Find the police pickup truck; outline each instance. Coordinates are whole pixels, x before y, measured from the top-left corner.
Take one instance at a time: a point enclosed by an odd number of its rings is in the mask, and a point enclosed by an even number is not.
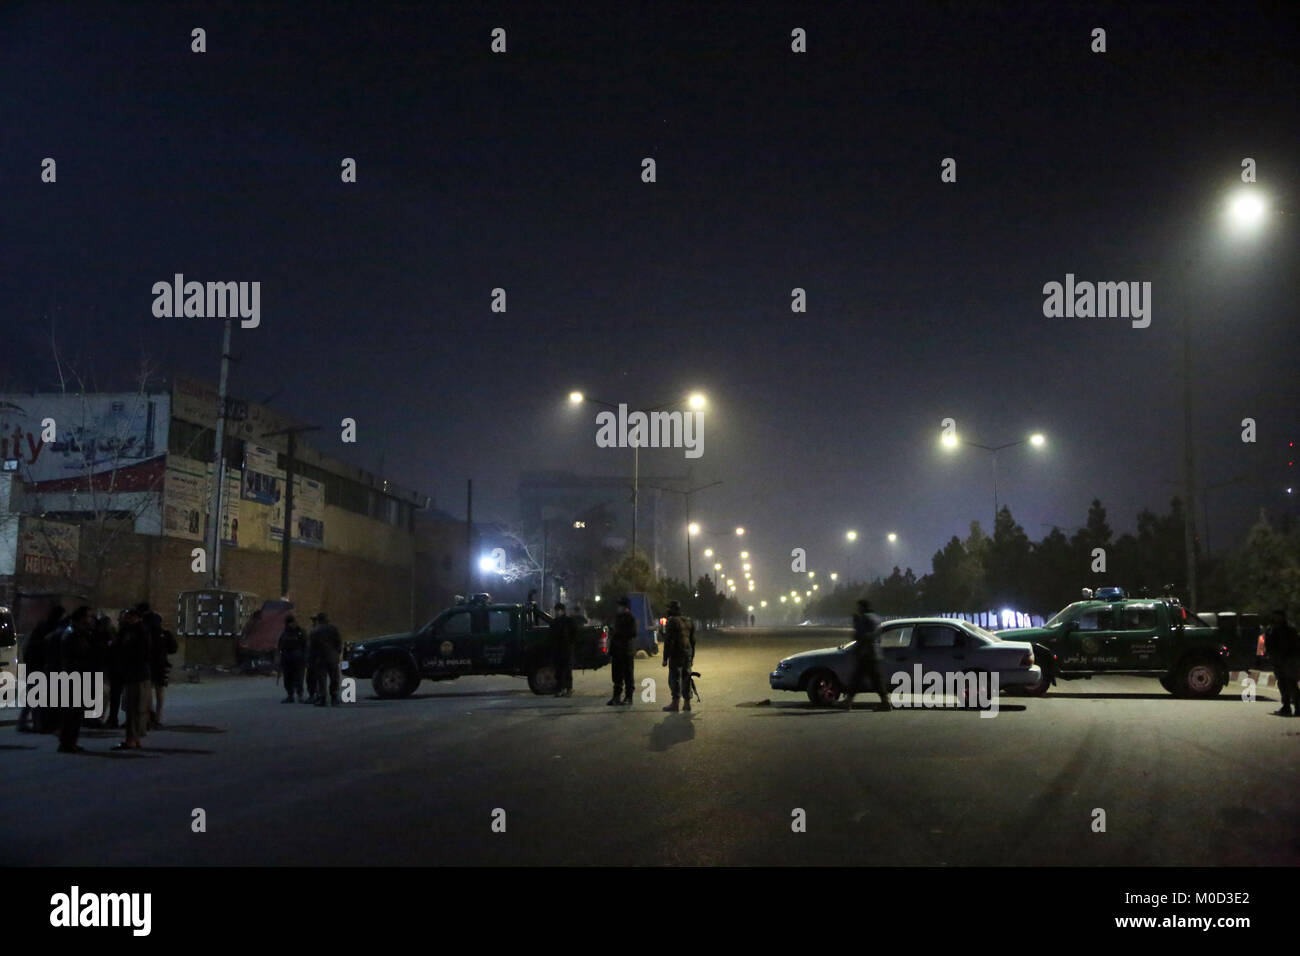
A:
[[[504,674],[527,677],[530,690],[539,695],[555,693],[556,682],[548,616],[530,606],[491,603],[489,594],[481,594],[442,612],[415,633],[377,637],[347,645],[340,668],[344,677],[370,678],[376,695],[382,698],[408,697],[423,679],[442,681],[469,675]],[[581,626],[578,631],[574,655],[574,669],[598,669],[610,662],[607,628],[600,626]]]
[[[997,632],[1000,637],[1031,643],[1044,678],[1024,691],[1041,696],[1059,679],[1088,678],[1096,674],[1155,675],[1166,690],[1178,697],[1207,698],[1217,696],[1228,682],[1230,670],[1244,666],[1237,658],[1245,652],[1225,640],[1221,632],[1190,614],[1172,597],[1130,599],[1116,588],[1117,596],[1073,602],[1039,627]],[[1253,661],[1254,649],[1252,645],[1249,657]]]

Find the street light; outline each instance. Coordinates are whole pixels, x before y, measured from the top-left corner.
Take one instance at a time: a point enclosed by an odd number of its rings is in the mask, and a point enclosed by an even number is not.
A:
[[[887,536],[887,540],[891,543],[895,543],[898,537],[896,533],[890,532]]]
[[[640,442],[633,442],[634,464],[632,505],[632,552],[635,553],[637,544],[639,492],[639,452]],[[685,403],[694,409],[703,409],[708,399],[701,393],[696,392],[644,409],[648,413],[662,410]],[[620,411],[620,405],[587,395],[577,389],[569,393],[569,404],[576,406],[587,402],[601,406],[616,412]]]
[[[743,536],[745,533],[745,529],[742,527],[737,527],[735,530],[735,534],[738,536]]]
[[[709,558],[713,557],[713,549],[707,547],[703,553],[705,558]]]
[[[742,560],[748,560],[749,556],[749,552],[745,551],[740,551],[740,557]]]
[[[1045,436],[1040,433],[1034,433],[1020,440],[995,446],[990,446],[963,439],[959,440],[953,432],[945,432],[941,438],[941,444],[949,451],[955,450],[959,445],[967,445],[990,452],[992,457],[993,490],[994,500],[994,522],[990,529],[990,535],[995,531],[997,516],[999,509],[997,483],[997,453],[1003,450],[1025,444],[1029,444],[1035,448],[1043,448],[1046,441]]]

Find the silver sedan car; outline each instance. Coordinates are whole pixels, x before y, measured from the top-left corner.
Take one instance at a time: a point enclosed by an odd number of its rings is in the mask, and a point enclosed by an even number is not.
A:
[[[1016,687],[1035,684],[1041,680],[1041,669],[1035,665],[1031,644],[1004,640],[991,632],[961,620],[938,618],[909,618],[889,621],[881,627],[882,676],[891,691],[895,685],[894,674],[905,674],[910,682],[918,664],[924,673],[959,674],[997,674],[999,687]],[[843,695],[852,677],[856,662],[855,641],[838,646],[800,653],[781,660],[769,676],[771,687],[776,690],[805,691],[813,704],[831,705]]]

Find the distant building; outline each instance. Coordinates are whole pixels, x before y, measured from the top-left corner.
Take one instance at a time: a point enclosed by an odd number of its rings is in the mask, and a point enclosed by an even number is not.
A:
[[[140,393],[0,394],[0,454],[15,470],[8,511],[19,516],[11,574],[0,560],[0,600],[15,602],[22,630],[52,602],[87,601],[107,610],[146,600],[168,621],[179,592],[210,584],[212,575],[194,571],[194,548],[207,549],[213,485],[218,396],[214,388],[180,379],[169,387]],[[328,430],[299,437],[296,449],[290,598],[304,611],[326,610],[348,638],[406,629],[410,624],[421,582],[415,579],[415,516],[429,505],[429,498],[317,450],[330,440]],[[222,494],[220,585],[269,599],[279,597],[287,437],[271,434],[295,423],[266,406],[230,400],[225,432],[225,486]]]

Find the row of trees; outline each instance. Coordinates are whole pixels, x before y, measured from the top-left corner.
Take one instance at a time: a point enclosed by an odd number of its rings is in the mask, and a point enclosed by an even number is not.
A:
[[[1119,584],[1132,594],[1160,594],[1167,585],[1185,598],[1186,588],[1182,503],[1176,497],[1163,515],[1145,509],[1137,515],[1136,532],[1115,536],[1099,499],[1092,502],[1085,524],[1069,536],[1056,526],[1041,540],[1033,543],[1006,506],[1000,509],[992,538],[974,521],[965,540],[955,536],[933,556],[931,573],[918,577],[910,567],[866,584],[844,584],[808,605],[803,615],[812,619],[842,619],[852,614],[857,599],[865,595],[880,612],[900,615],[1009,608],[1046,615],[1078,597],[1081,588]],[[1240,547],[1213,560],[1198,556],[1199,603],[1202,609],[1235,609],[1264,612],[1280,606],[1293,615],[1300,614],[1300,529],[1288,514],[1274,527],[1262,514]]]
[[[633,592],[644,592],[648,594],[653,607],[662,614],[669,601],[675,600],[680,603],[684,611],[701,625],[742,624],[748,621],[748,609],[737,599],[719,591],[710,576],[700,577],[692,589],[686,582],[670,577],[656,577],[650,562],[645,553],[637,552],[625,555],[612,565],[602,582],[600,592],[604,599],[600,605],[599,616],[611,619],[617,608],[615,604],[619,596]]]

